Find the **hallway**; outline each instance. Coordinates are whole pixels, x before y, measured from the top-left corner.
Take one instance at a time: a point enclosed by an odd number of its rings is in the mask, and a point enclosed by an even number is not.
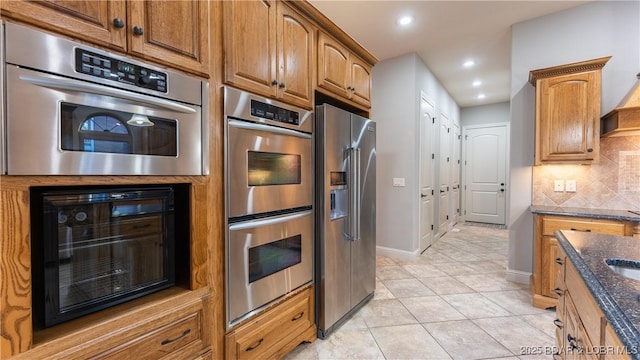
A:
[[[351,318],[325,340],[318,339],[314,344],[301,344],[284,358],[288,360],[321,359],[550,359],[554,344],[554,311],[532,308],[528,286],[505,281],[505,272],[507,261],[508,231],[468,224],[457,224],[458,232],[449,232],[428,249],[417,260],[409,261],[377,256],[377,281],[375,297]]]

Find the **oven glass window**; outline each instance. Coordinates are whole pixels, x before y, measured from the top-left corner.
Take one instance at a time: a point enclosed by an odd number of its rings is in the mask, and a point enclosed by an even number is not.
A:
[[[177,121],[169,119],[148,116],[67,103],[61,103],[61,144],[62,150],[74,151],[168,156],[177,157]]]
[[[248,186],[255,186],[274,185],[301,184],[301,155],[296,155],[264,152],[248,151]]]
[[[249,249],[249,283],[251,283],[290,267],[300,263],[302,254],[301,241],[301,235],[297,235],[255,247]]]

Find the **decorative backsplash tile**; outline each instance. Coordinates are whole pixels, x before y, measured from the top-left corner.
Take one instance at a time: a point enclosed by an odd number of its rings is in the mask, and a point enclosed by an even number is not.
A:
[[[545,165],[533,167],[533,194],[532,205],[539,205],[627,210],[640,210],[640,136],[624,136],[620,137],[600,138],[600,162],[593,165]],[[554,183],[555,179],[564,180],[576,180],[576,192],[554,192]]]

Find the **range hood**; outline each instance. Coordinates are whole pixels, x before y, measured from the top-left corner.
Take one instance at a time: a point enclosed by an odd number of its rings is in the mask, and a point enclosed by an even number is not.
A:
[[[640,135],[640,73],[636,75],[638,80],[632,88],[622,100],[617,107],[601,118],[601,137]]]

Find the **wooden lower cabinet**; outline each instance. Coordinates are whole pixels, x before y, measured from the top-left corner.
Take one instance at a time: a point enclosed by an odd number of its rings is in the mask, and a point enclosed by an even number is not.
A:
[[[553,236],[556,230],[571,230],[623,236],[630,236],[632,232],[632,224],[626,221],[603,219],[598,219],[569,216],[545,215],[534,215],[534,270],[531,281],[532,301],[534,306],[540,308],[548,308],[556,306],[558,295],[556,290],[556,275],[560,267],[556,262],[558,247],[557,239]]]
[[[106,359],[207,359],[207,353],[211,354],[210,308],[205,305],[208,300],[208,290],[204,288],[195,291],[179,290],[177,289],[151,295],[143,300],[135,300],[126,305],[132,307],[125,314],[111,315],[118,309],[114,308],[99,314],[94,314],[54,327],[36,332],[34,336],[34,347],[29,351],[19,354],[11,359]]]
[[[556,288],[558,296],[554,323],[556,327],[556,339],[557,351],[553,359],[587,359],[591,360],[604,359],[629,359],[628,355],[623,353],[624,348],[606,320],[602,312],[573,265],[568,259],[562,248],[558,247],[557,259],[558,268]]]
[[[314,287],[309,287],[240,325],[226,335],[226,359],[277,359],[281,358],[302,342],[313,342],[316,338],[316,331],[314,309]]]

